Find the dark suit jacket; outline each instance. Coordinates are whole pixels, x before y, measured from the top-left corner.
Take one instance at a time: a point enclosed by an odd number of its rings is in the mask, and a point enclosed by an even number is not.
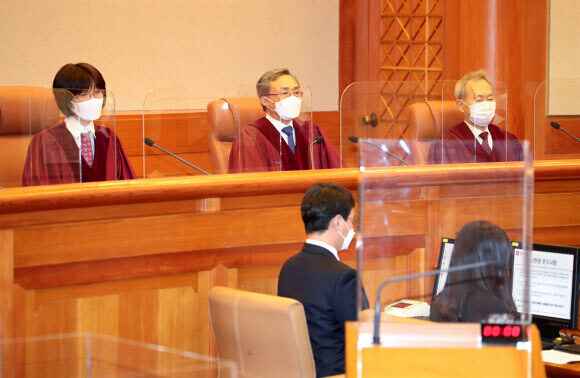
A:
[[[321,247],[305,243],[301,252],[290,258],[283,266],[279,275],[278,288],[278,295],[298,300],[304,306],[311,344],[315,361],[317,377],[322,377],[344,373],[345,367],[345,321],[357,320],[357,271],[337,260],[331,252]],[[365,293],[363,297],[363,310],[369,307],[368,300]]]

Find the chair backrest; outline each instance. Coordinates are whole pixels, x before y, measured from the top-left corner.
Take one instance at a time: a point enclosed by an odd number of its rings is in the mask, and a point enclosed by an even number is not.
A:
[[[425,102],[419,102],[414,104],[409,107],[410,125],[409,131],[407,135],[409,139],[413,140],[418,148],[420,156],[417,160],[418,163],[426,163],[430,145],[433,140],[464,120],[464,114],[458,110],[457,105],[455,101],[427,101]]]
[[[49,127],[56,126],[59,120],[59,111],[51,90],[44,88],[22,86],[24,87],[0,87],[0,186],[7,187],[16,187],[21,186],[22,175],[26,158],[26,154],[31,137],[35,134]]]
[[[303,305],[297,301],[292,299],[243,291],[222,287],[213,287],[209,293],[209,306],[210,318],[219,358],[235,362],[239,368],[239,377],[315,377],[315,367]]]
[[[240,129],[260,118],[264,116],[264,112],[257,97],[236,97],[232,98],[224,98],[210,102],[207,107],[209,120],[209,149],[212,162],[215,173],[228,173],[229,157],[234,139],[238,134]]]

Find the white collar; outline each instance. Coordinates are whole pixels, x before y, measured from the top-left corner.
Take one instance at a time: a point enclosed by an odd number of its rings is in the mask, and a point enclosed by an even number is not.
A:
[[[283,123],[279,120],[277,120],[272,117],[267,113],[266,112],[266,117],[278,131],[280,133],[283,135],[282,133],[282,129],[288,126],[291,126],[294,132],[293,124],[292,120],[289,125],[287,125]]]
[[[340,260],[338,254],[337,249],[330,245],[324,242],[317,240],[312,239],[308,239],[307,238],[306,243],[319,246],[320,247],[324,248],[331,252],[336,258],[339,262]]]
[[[94,124],[91,120],[90,124],[85,127],[81,125],[78,119],[77,120],[74,116],[70,116],[65,118],[65,122],[67,130],[71,133],[75,140],[76,141],[80,141],[80,134],[90,132],[94,138],[95,134],[95,129]]]
[[[481,133],[486,132],[489,134],[489,129],[487,125],[486,127],[483,131],[472,125],[468,121],[464,121],[471,131],[476,138],[480,136]]]

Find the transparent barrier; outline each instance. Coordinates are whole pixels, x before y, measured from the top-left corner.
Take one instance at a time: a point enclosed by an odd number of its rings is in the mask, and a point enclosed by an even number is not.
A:
[[[2,115],[0,123],[0,140],[3,145],[1,157],[0,186],[6,187],[29,186],[117,180],[135,178],[134,172],[116,133],[115,99],[112,91],[94,90],[84,92],[74,89],[51,89],[32,87],[2,87],[0,91],[0,104]]]
[[[312,114],[312,95],[308,86],[298,84],[291,76],[284,76],[267,85],[241,84],[238,98],[232,105],[237,116],[237,124],[238,134],[233,144],[229,164],[229,173],[269,171],[269,172],[334,168],[340,167],[340,156],[330,139],[319,126],[313,123]],[[283,79],[290,82],[279,82]]]
[[[357,166],[357,138],[379,141],[374,146],[368,143],[360,147],[372,150],[382,149],[392,165],[415,165],[453,163],[514,161],[523,160],[521,145],[509,130],[507,119],[507,88],[503,82],[490,83],[482,80],[468,83],[464,89],[458,88],[458,94],[462,99],[457,101],[455,92],[458,81],[359,82],[351,84],[343,93],[340,106],[341,127],[340,146],[341,156],[346,167]],[[484,145],[482,135],[487,139]],[[471,129],[467,123],[474,125]]]
[[[425,361],[431,361],[436,372],[438,363],[455,367],[450,348],[474,351],[500,345],[505,356],[512,356],[524,377],[530,373],[529,335],[525,332],[530,324],[530,256],[533,196],[533,171],[528,143],[524,142],[524,160],[520,162],[479,164],[441,169],[435,167],[403,168],[390,162],[379,149],[367,150],[360,146],[360,167],[362,174],[358,192],[359,229],[357,246],[360,283],[359,300],[360,309],[357,340],[358,367],[364,370],[373,368],[368,358],[378,351],[372,347],[379,345],[390,350],[383,356],[392,363],[398,358],[405,358],[398,363],[411,371]],[[365,295],[370,303],[370,311],[363,308]],[[370,142],[381,145],[383,140],[362,141],[358,143]],[[377,366],[389,366],[382,358]],[[375,316],[383,319],[375,323]],[[506,362],[501,357],[496,363]]]
[[[206,356],[156,345],[140,343],[136,341],[86,333],[79,334],[53,335],[22,339],[8,339],[1,343],[2,363],[2,374],[8,376],[22,376],[87,377],[179,377],[183,376],[198,377],[238,377],[237,366],[232,362],[222,361]]]
[[[191,88],[159,88],[151,90],[146,96],[143,106],[143,124],[142,137],[131,142],[136,153],[143,156],[141,167],[135,167],[138,174],[145,178],[204,175],[213,172],[212,164],[207,153],[207,106],[215,99],[196,97],[192,92]]]
[[[580,78],[565,78],[563,79],[552,79],[542,82],[535,91],[534,100],[534,159],[538,160],[551,159],[573,159],[580,158]]]
[[[495,82],[489,83],[484,80],[466,82],[463,87],[461,81],[444,81],[442,88],[442,100],[434,114],[439,115],[441,120],[437,125],[440,136],[430,148],[429,157],[429,162],[433,164],[519,161],[523,159],[521,145],[515,136],[510,132],[507,113],[508,109],[507,86],[502,82]]]
[[[342,95],[340,105],[340,151],[345,167],[356,167],[358,163],[357,142],[358,138],[378,141],[377,145],[385,151],[392,153],[388,158],[391,165],[416,165],[425,164],[427,160],[427,152],[432,141],[438,136],[435,132],[431,135],[422,135],[420,127],[424,125],[423,108],[425,101],[440,100],[441,92],[441,83],[436,81],[393,81],[389,82],[360,82],[354,83],[347,87]],[[376,151],[376,146],[365,144],[360,147]]]
[[[33,135],[57,125],[61,122],[59,118],[59,110],[57,106],[51,89],[35,87],[0,87],[0,140],[2,144],[0,151],[0,186],[6,188],[22,186],[22,181],[29,143]]]
[[[235,173],[269,171],[308,170],[321,168],[321,147],[325,141],[315,142],[315,138],[319,136],[318,128],[312,125],[312,97],[310,89],[305,85],[297,83],[291,76],[286,75],[271,83],[260,85],[245,83],[240,85],[237,101],[233,104],[236,121],[237,135],[233,143],[229,163],[229,173]]]

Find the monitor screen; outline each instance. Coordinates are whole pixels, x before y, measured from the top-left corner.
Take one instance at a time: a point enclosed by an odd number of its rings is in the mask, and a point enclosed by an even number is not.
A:
[[[580,255],[579,257],[579,248],[540,244],[533,244],[530,260],[530,310],[533,322],[540,327],[547,326],[576,329],[578,325],[577,319],[578,315],[579,278],[578,269]],[[523,250],[520,242],[512,242],[513,248],[513,263],[511,271],[512,287],[512,296],[519,312],[523,311],[523,294],[522,290],[523,268]],[[455,239],[443,237],[439,257],[438,269],[448,269],[454,246]],[[432,299],[443,290],[448,273],[441,273],[436,276]]]
[[[450,261],[454,246],[455,240],[451,238],[447,238],[443,237],[441,244],[439,258],[437,270],[441,270],[449,268]],[[442,291],[445,285],[447,274],[446,272],[441,272],[436,276],[432,298],[433,301],[437,294]]]
[[[577,328],[578,305],[578,248],[539,244],[533,244],[530,259],[530,312],[533,317],[533,322],[537,324],[545,323],[568,328]],[[521,281],[523,277],[523,252],[520,243],[515,243],[513,274],[513,288],[512,295],[518,310],[523,311],[523,297]]]

